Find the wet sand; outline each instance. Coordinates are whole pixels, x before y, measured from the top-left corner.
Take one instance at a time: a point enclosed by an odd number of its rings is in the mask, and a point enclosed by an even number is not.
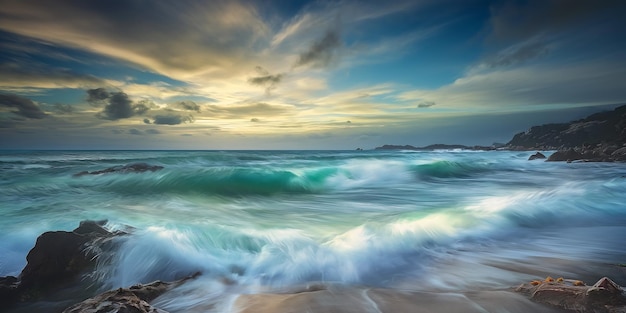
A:
[[[235,302],[232,311],[242,313],[291,313],[302,312],[347,313],[370,312],[374,313],[411,312],[421,313],[442,312],[452,313],[456,312],[473,313],[498,312],[521,313],[533,312],[548,313],[565,312],[532,302],[522,295],[506,290],[483,291],[462,293],[444,292],[428,292],[406,291],[390,289],[351,287],[338,285],[327,285],[326,289],[312,291],[277,294],[252,294],[239,296]]]

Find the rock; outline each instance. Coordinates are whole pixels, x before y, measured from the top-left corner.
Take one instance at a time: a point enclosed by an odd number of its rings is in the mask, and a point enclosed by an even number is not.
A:
[[[19,281],[17,277],[11,276],[7,276],[5,277],[0,277],[0,312],[6,311],[11,303],[15,301],[19,294],[19,290],[18,289],[19,285]]]
[[[70,307],[63,311],[63,313],[168,313],[166,311],[153,307],[146,301],[137,296],[132,290],[120,288],[121,289],[106,292],[95,297],[86,300]]]
[[[167,282],[157,281],[147,284],[140,284],[132,286],[129,288],[121,288],[105,292],[92,298],[87,299],[64,310],[63,313],[167,313],[166,311],[153,307],[148,303],[167,291],[175,287],[180,285],[190,279],[197,277],[200,273],[195,274],[174,282]]]
[[[621,145],[626,142],[626,104],[611,111],[602,112],[591,115],[583,119],[566,123],[540,125],[531,127],[528,131],[516,134],[507,144],[508,147],[521,147],[533,150],[550,150],[571,148],[578,147],[580,148],[589,145],[593,146],[600,144]]]
[[[617,161],[626,161],[626,147],[622,147],[612,152],[611,155],[612,158]]]
[[[71,232],[63,231],[56,231],[44,233],[38,237],[35,245],[29,252],[26,258],[27,264],[20,274],[20,288],[29,288],[46,289],[56,284],[62,283],[73,279],[94,263],[93,256],[86,252],[87,243],[101,237],[109,237],[115,235],[100,226],[106,221],[97,222],[91,221],[82,221],[77,229]]]
[[[38,237],[34,248],[30,250],[26,258],[27,264],[20,276],[21,281],[20,286],[24,288],[48,288],[50,285],[67,281],[73,278],[84,269],[90,262],[90,257],[83,252],[85,245],[89,240],[89,237],[71,232],[61,231],[45,232]]]
[[[34,300],[47,293],[76,280],[78,276],[94,265],[97,256],[86,249],[96,242],[100,243],[107,238],[122,234],[122,232],[111,233],[102,227],[106,221],[82,221],[79,226],[73,232],[63,231],[57,231],[45,232],[38,237],[34,246],[29,252],[26,258],[27,264],[18,277],[0,277],[0,298],[2,304],[10,305],[16,302]]]
[[[84,171],[77,173],[72,176],[77,177],[87,175],[97,175],[109,173],[140,173],[149,171],[154,172],[160,170],[164,168],[163,166],[151,165],[144,163],[135,163],[127,165],[111,167],[101,170],[89,172],[90,171]]]
[[[545,159],[546,157],[545,155],[540,152],[536,152],[536,153],[530,156],[528,160]]]
[[[568,161],[570,162],[575,160],[579,160],[583,158],[583,155],[574,149],[566,149],[564,150],[560,150],[555,152],[551,155],[548,157],[547,161]]]
[[[621,287],[607,277],[604,277],[591,287],[585,285],[579,281],[566,279],[538,281],[520,285],[515,291],[525,294],[534,301],[567,310],[584,313],[611,313],[626,312],[626,298]]]

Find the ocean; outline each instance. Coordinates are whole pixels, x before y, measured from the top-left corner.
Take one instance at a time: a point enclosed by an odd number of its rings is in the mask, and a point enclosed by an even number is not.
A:
[[[576,163],[528,161],[531,152],[495,151],[371,151],[2,151],[0,159],[0,276],[19,274],[38,235],[48,230],[73,230],[81,220],[106,220],[109,230],[133,229],[130,235],[119,237],[116,251],[104,251],[92,276],[102,290],[161,280],[173,280],[201,271],[201,277],[155,300],[159,307],[170,312],[187,312],[202,307],[204,312],[227,312],[237,295],[282,290],[315,282],[400,290],[455,292],[504,289],[547,276],[582,279],[589,283],[608,275],[619,284],[626,285],[626,169],[625,163]],[[73,176],[81,171],[92,171],[138,162],[165,167],[154,172]]]

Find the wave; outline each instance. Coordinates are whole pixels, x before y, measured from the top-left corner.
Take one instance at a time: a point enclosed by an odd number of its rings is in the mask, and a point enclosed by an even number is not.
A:
[[[89,180],[94,187],[127,194],[164,193],[195,193],[225,195],[251,195],[302,194],[352,190],[363,188],[388,188],[405,184],[412,184],[435,179],[448,179],[465,178],[486,173],[495,170],[486,165],[478,165],[460,162],[438,161],[424,164],[412,165],[399,161],[371,159],[358,159],[343,163],[313,167],[306,165],[252,167],[235,167],[231,166],[209,167],[201,167],[196,164],[186,167],[179,164],[154,173],[128,174],[110,174],[78,178],[77,182],[85,182]]]
[[[310,172],[300,176],[289,170],[272,170],[237,168],[211,168],[193,172],[178,172],[172,170],[153,173],[131,174],[114,174],[95,178],[102,183],[101,187],[107,190],[129,194],[162,193],[194,193],[228,195],[270,195],[278,193],[311,193],[320,190],[323,180],[333,174],[323,170]]]
[[[416,277],[439,260],[448,258],[459,251],[473,251],[485,245],[526,245],[534,234],[539,234],[537,238],[558,238],[559,234],[578,231],[585,233],[583,228],[622,224],[626,216],[620,209],[612,206],[597,205],[599,199],[591,198],[588,202],[580,203],[588,192],[580,183],[566,183],[559,187],[548,190],[520,191],[505,195],[471,199],[459,206],[426,211],[408,212],[382,220],[373,220],[354,226],[335,227],[327,232],[315,233],[293,221],[291,225],[281,223],[279,228],[250,228],[221,225],[210,223],[149,227],[123,239],[124,243],[99,266],[99,275],[108,287],[124,286],[159,279],[172,280],[199,271],[208,277],[247,286],[259,285],[278,287],[294,285],[314,281],[325,281],[383,286],[393,284],[393,280]],[[572,255],[588,253],[588,246],[572,244],[566,248]],[[621,242],[602,248],[608,250],[620,250]],[[499,257],[511,257],[506,253],[519,253],[503,251]],[[561,248],[555,244],[556,253]]]
[[[487,172],[491,170],[488,166],[474,163],[472,164],[464,162],[448,161],[443,160],[441,161],[436,161],[425,164],[416,165],[412,168],[420,177],[429,179],[430,178],[466,178],[470,176]]]

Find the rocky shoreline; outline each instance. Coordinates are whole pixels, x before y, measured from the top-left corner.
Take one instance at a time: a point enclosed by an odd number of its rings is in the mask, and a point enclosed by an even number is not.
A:
[[[538,280],[522,284],[518,287],[505,290],[478,290],[462,292],[436,291],[414,291],[323,283],[312,283],[306,286],[258,293],[236,295],[230,311],[243,313],[252,312],[296,312],[305,307],[310,312],[499,312],[504,308],[515,308],[512,312],[557,312],[626,313],[626,295],[623,289],[609,278],[601,278],[596,284],[589,286],[580,281],[560,278],[554,279],[549,277],[544,280]],[[111,232],[104,227],[105,221],[82,221],[76,230],[46,232],[39,236],[35,245],[28,254],[26,266],[19,276],[0,277],[0,311],[26,312],[34,311],[28,307],[54,295],[64,305],[55,309],[46,308],[42,311],[47,302],[42,302],[35,311],[44,312],[83,313],[168,313],[163,309],[153,306],[150,302],[202,274],[198,273],[170,282],[159,281],[111,290],[99,294],[96,289],[83,289],[81,279],[92,270],[101,250],[115,247],[115,239],[129,234],[122,231]],[[65,294],[58,295],[65,288]]]
[[[435,144],[422,147],[417,147],[409,145],[385,145],[375,148],[375,150],[413,150],[418,151],[451,150],[455,149],[488,151],[493,150],[518,151],[556,151],[548,157],[546,161],[587,162],[626,162],[626,104],[612,111],[602,112],[591,115],[583,119],[568,123],[548,124],[532,127],[528,130],[517,134],[506,144],[495,143],[490,146],[474,146]],[[531,156],[532,160],[543,158]]]

